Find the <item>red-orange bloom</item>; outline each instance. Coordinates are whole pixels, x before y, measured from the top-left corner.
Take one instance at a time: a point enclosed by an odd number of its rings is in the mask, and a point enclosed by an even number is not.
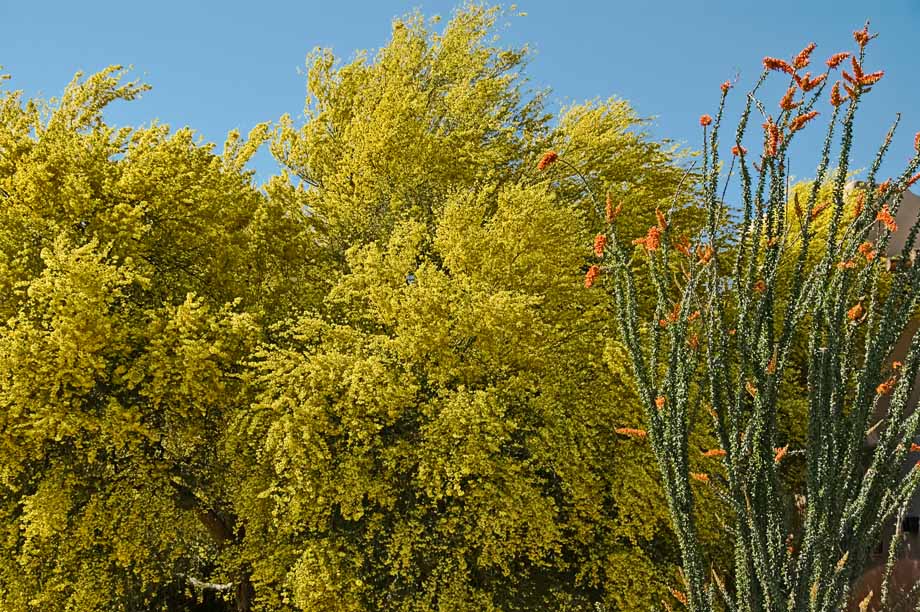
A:
[[[712,118],[709,114],[705,114],[700,117],[699,122],[701,126],[709,126],[712,122]]]
[[[840,95],[840,85],[839,81],[835,82],[832,88],[830,96],[830,103],[836,107],[841,105],[846,99]]]
[[[916,444],[917,443],[912,443],[910,447],[910,452],[913,453],[920,452],[920,445]]]
[[[620,213],[622,209],[622,203],[619,204],[614,208],[610,194],[608,193],[606,197],[605,210],[605,218],[607,223],[612,223],[615,219]]]
[[[872,37],[869,33],[867,23],[862,30],[856,31],[853,33],[854,37],[854,40],[858,43],[860,47],[865,47],[866,45]]]
[[[688,601],[686,595],[682,592],[673,588],[669,587],[669,589],[673,597],[684,606],[688,606]]]
[[[800,129],[808,122],[815,118],[819,113],[813,110],[807,113],[797,116],[790,124],[790,131],[794,132]]]
[[[876,220],[882,222],[890,232],[897,232],[898,227],[894,217],[891,214],[887,204],[886,203],[877,214]]]
[[[775,453],[774,462],[779,464],[782,460],[786,455],[788,451],[788,444],[787,446],[774,448]]]
[[[886,395],[890,394],[893,390],[896,382],[896,377],[892,376],[877,386],[876,390],[878,395]]]
[[[706,245],[697,248],[697,255],[700,263],[704,265],[709,263],[714,253],[713,249],[710,245]]]
[[[689,239],[685,236],[681,236],[679,240],[674,243],[674,247],[681,253],[689,258],[691,256]]]
[[[599,234],[595,237],[594,244],[594,252],[597,257],[603,257],[605,248],[607,243],[607,236],[604,234]]]
[[[777,155],[779,145],[782,143],[782,136],[778,126],[773,121],[771,116],[767,122],[762,125],[767,132],[768,136],[767,142],[766,155],[772,157]]]
[[[774,353],[767,365],[766,370],[768,374],[774,374],[776,370],[777,360],[776,354]]]
[[[661,232],[657,225],[649,228],[646,237],[633,240],[633,244],[644,246],[648,251],[656,251],[660,246]]]
[[[801,86],[804,92],[808,92],[812,90],[822,83],[827,77],[827,74],[823,74],[813,79],[805,78],[802,83]]]
[[[538,163],[537,167],[539,171],[543,171],[550,165],[554,163],[558,160],[558,154],[554,151],[551,150],[546,152],[541,158]]]
[[[657,224],[660,230],[664,231],[667,227],[667,222],[664,214],[659,210],[661,209],[656,208],[656,216]]]
[[[877,196],[882,197],[889,188],[891,183],[891,178],[887,179],[881,184],[877,188]]]
[[[797,91],[795,86],[789,88],[779,103],[780,108],[784,110],[791,110],[797,107],[801,104],[801,101],[797,102],[794,102],[794,98]]]
[[[839,52],[831,56],[826,62],[827,66],[831,69],[835,69],[846,59],[852,55],[848,52]]]
[[[793,63],[794,69],[800,69],[809,65],[810,61],[810,56],[816,47],[816,43],[812,42],[803,49],[795,58]]]
[[[624,435],[628,437],[640,438],[645,438],[647,435],[647,431],[640,429],[623,427],[621,428],[616,428],[615,432],[621,435]]]
[[[918,173],[908,179],[905,186],[906,188],[910,188],[911,187],[918,182],[920,182],[920,173]]]
[[[701,312],[698,310],[696,310],[690,314],[687,319],[689,322],[693,322],[701,316]]]
[[[702,483],[709,483],[710,479],[708,475],[704,473],[691,472],[689,475],[693,479]]]
[[[853,70],[853,75],[857,81],[862,78],[864,74],[860,63],[855,56],[851,56],[851,66]]]
[[[876,255],[871,242],[867,241],[860,244],[858,251],[870,262],[874,259]]]
[[[664,407],[666,403],[666,398],[663,396],[658,396],[655,400],[655,404],[657,409],[661,411]]]
[[[861,76],[858,81],[860,85],[864,86],[869,86],[874,84],[878,82],[884,75],[884,71],[877,71],[872,73]]]
[[[863,307],[861,303],[857,303],[851,308],[847,312],[847,316],[850,321],[855,321],[861,318],[865,312]]]
[[[731,151],[733,155],[738,155],[745,154],[747,153],[747,149],[745,147],[736,144],[732,147]]]
[[[760,279],[755,282],[755,283],[753,287],[754,290],[759,293],[763,293],[766,289],[766,284],[764,280]]]
[[[861,214],[864,208],[865,202],[865,191],[860,191],[857,195],[854,210],[854,218],[858,218]]]
[[[723,449],[713,449],[702,452],[702,456],[707,458],[720,457],[726,456],[727,452]]]
[[[810,220],[815,220],[823,211],[829,207],[829,202],[822,202],[814,207],[810,215]]]
[[[856,263],[852,260],[845,260],[847,261],[842,261],[838,263],[836,267],[841,270],[852,269],[856,267]]]
[[[585,288],[589,288],[593,286],[594,283],[600,274],[600,268],[596,265],[592,265],[587,272],[585,278],[584,284]]]
[[[920,132],[918,132],[915,136],[914,145],[915,151],[916,149],[919,153],[920,151]]]
[[[793,75],[795,71],[789,63],[781,59],[770,57],[765,57],[763,61],[764,68],[767,70],[774,70],[789,73],[787,74]]]
[[[723,94],[727,94],[727,93],[731,87],[731,85],[730,81],[726,81],[721,84],[721,90]]]

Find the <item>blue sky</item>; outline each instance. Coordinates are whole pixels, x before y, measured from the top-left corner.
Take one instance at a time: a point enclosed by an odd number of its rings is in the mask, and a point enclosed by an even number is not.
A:
[[[653,135],[699,146],[698,115],[715,110],[721,82],[739,73],[742,88],[756,79],[763,55],[791,56],[812,40],[819,44],[814,58],[819,62],[835,51],[853,48],[851,32],[869,18],[880,37],[871,44],[868,69],[886,69],[886,76],[867,100],[856,137],[856,163],[866,166],[896,111],[901,111],[903,129],[882,172],[895,172],[911,154],[913,134],[920,129],[920,65],[917,43],[920,30],[920,0],[833,0],[750,2],[738,0],[660,0],[654,4],[620,0],[552,2],[545,0],[520,0],[517,5],[528,16],[512,19],[501,35],[508,44],[532,43],[536,51],[529,71],[535,86],[551,86],[553,107],[586,99],[615,95],[629,100],[642,116],[655,117]],[[154,87],[142,99],[113,109],[108,118],[117,123],[141,123],[156,118],[175,127],[191,125],[207,140],[222,143],[228,129],[247,130],[259,122],[302,112],[306,80],[298,72],[308,51],[317,46],[329,47],[346,60],[358,49],[375,49],[386,42],[391,19],[417,7],[427,14],[449,15],[456,1],[264,0],[260,2],[171,0],[149,3],[104,0],[27,2],[0,0],[0,65],[14,78],[7,86],[34,95],[55,96],[78,69],[90,73],[111,64],[134,65],[134,73]],[[815,129],[806,132],[792,153],[792,172],[798,176],[810,176],[821,134]],[[261,179],[276,171],[266,154],[253,162]]]

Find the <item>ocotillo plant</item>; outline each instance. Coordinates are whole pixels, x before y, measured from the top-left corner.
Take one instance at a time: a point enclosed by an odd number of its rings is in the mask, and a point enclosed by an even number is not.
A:
[[[645,408],[645,429],[622,427],[621,434],[646,437],[656,457],[682,559],[683,588],[673,591],[677,600],[694,612],[724,609],[737,612],[836,611],[846,607],[854,583],[869,564],[871,551],[920,484],[920,467],[901,473],[920,427],[920,413],[908,405],[920,363],[920,335],[915,334],[903,363],[892,363],[892,352],[920,305],[920,265],[901,265],[889,270],[883,261],[902,193],[920,180],[920,133],[914,141],[918,151],[900,176],[877,184],[876,176],[896,129],[892,127],[872,163],[854,209],[845,197],[856,113],[861,101],[884,74],[865,69],[866,47],[873,37],[867,27],[854,33],[857,51],[832,55],[821,75],[804,74],[816,46],[812,43],[790,61],[765,57],[763,74],[748,95],[734,138],[732,166],[738,167],[742,205],[734,224],[720,194],[720,135],[724,106],[733,84],[724,82],[717,114],[700,118],[704,136],[702,190],[709,221],[694,243],[682,240],[664,212],[634,250],[617,236],[617,208],[607,199],[608,230],[595,239],[597,263],[589,269],[585,285],[605,285],[615,297],[620,335],[631,361],[638,395]],[[734,552],[734,570],[723,578],[708,562],[695,528],[693,478],[715,489],[725,500]],[[778,448],[778,396],[793,344],[806,345],[808,418],[807,443],[804,449]],[[798,131],[814,126],[820,104],[830,119],[809,197],[794,204],[797,223],[790,216],[787,152]],[[690,414],[708,413],[721,446],[706,453],[724,465],[710,475],[690,472]],[[793,451],[804,454],[804,517],[795,522],[794,497],[780,479],[784,456]],[[790,81],[774,118],[756,95],[764,82],[776,72]],[[750,156],[741,144],[753,112],[764,114],[762,153]],[[644,316],[637,296],[646,287],[655,294],[652,317]],[[899,261],[909,263],[920,224],[914,222]],[[635,271],[634,257],[646,259],[649,280]],[[843,67],[842,78],[823,95],[833,73]],[[823,202],[821,185],[831,181],[832,197]],[[896,599],[886,588],[881,595],[885,607]],[[866,443],[870,430],[878,437],[874,447]],[[557,160],[551,151],[540,164]],[[818,217],[828,222],[819,230]]]

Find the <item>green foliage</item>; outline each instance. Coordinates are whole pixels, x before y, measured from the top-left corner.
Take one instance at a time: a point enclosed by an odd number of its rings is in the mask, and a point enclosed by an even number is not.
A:
[[[115,68],[70,83],[60,100],[46,103],[3,90],[0,109],[0,604],[3,610],[177,610],[191,607],[203,588],[239,610],[578,610],[652,609],[666,594],[678,556],[650,451],[641,441],[616,436],[615,427],[635,425],[642,413],[621,346],[611,342],[612,297],[583,289],[583,274],[594,259],[585,245],[603,225],[605,193],[625,206],[619,222],[637,237],[660,209],[677,204],[672,218],[692,231],[701,222],[692,185],[679,190],[681,152],[647,137],[646,125],[624,101],[613,99],[572,106],[554,122],[524,76],[529,50],[500,48],[493,37],[500,11],[468,4],[440,31],[416,13],[394,23],[391,40],[378,52],[341,65],[325,50],[310,55],[305,124],[259,125],[244,139],[232,132],[220,156],[187,129],[108,127],[100,114],[111,101],[132,99],[144,91]],[[267,142],[285,170],[258,190],[244,165]],[[705,512],[702,530],[715,549],[719,530],[715,512]],[[536,162],[550,148],[567,160],[539,172]],[[699,432],[701,449],[713,443]]]

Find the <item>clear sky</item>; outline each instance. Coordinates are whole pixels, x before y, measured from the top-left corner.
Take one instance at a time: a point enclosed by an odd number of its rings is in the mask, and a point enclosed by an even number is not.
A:
[[[743,0],[660,0],[652,3],[618,0],[569,1],[521,0],[516,4],[528,16],[512,19],[502,35],[508,44],[531,43],[537,51],[529,70],[535,86],[551,86],[553,107],[576,101],[614,95],[629,100],[641,115],[656,118],[652,134],[699,147],[698,116],[715,110],[721,82],[740,73],[740,86],[748,86],[757,75],[763,55],[790,57],[812,40],[819,44],[814,58],[819,62],[835,51],[853,48],[852,34],[868,17],[880,35],[871,45],[867,69],[887,72],[864,106],[856,142],[858,165],[866,165],[896,112],[901,110],[903,128],[883,171],[894,172],[910,155],[914,133],[920,130],[920,0],[776,0],[756,3]],[[78,69],[90,73],[111,64],[134,65],[135,74],[154,87],[142,99],[116,108],[108,116],[114,123],[141,123],[156,118],[175,127],[190,125],[208,140],[221,144],[228,129],[247,130],[258,122],[302,112],[306,82],[299,70],[308,51],[317,46],[329,47],[346,60],[358,49],[373,49],[387,42],[391,19],[417,7],[427,14],[448,16],[457,3],[439,0],[321,1],[311,0],[211,1],[47,0],[43,2],[0,0],[0,65],[14,78],[7,86],[32,95],[55,96]],[[792,151],[792,172],[800,177],[810,176],[820,134],[812,128]],[[276,171],[268,155],[260,155],[253,164],[262,179]]]

